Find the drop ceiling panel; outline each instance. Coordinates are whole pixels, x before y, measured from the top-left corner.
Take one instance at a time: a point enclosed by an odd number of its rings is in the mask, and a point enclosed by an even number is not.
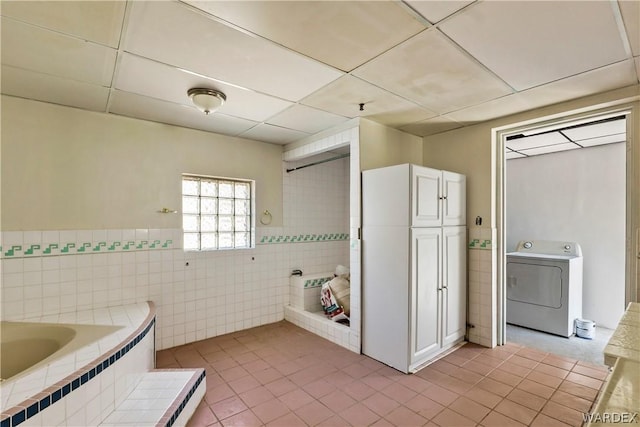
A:
[[[567,138],[563,136],[560,132],[552,132],[526,137],[506,141],[506,147],[515,151],[521,151],[533,148],[549,146],[568,142]]]
[[[299,139],[309,136],[309,134],[290,129],[280,127],[267,124],[260,124],[255,127],[239,135],[240,137],[258,140],[271,143],[284,145]]]
[[[573,143],[565,143],[561,144],[557,144],[549,146],[533,148],[525,150],[519,150],[520,152],[529,156],[545,154],[570,150],[574,149],[578,149],[581,147]]]
[[[300,103],[350,118],[359,117],[367,117],[375,115],[388,114],[395,111],[405,111],[415,117],[434,117],[436,113],[420,107],[411,102],[353,76],[346,75],[324,87],[315,93],[302,100]],[[359,110],[359,103],[364,103],[364,111]],[[421,119],[417,118],[410,121],[416,121]]]
[[[488,1],[475,3],[442,24],[439,28],[467,51],[517,90],[522,90],[566,77],[626,59],[626,55],[609,1],[559,2],[526,1],[510,2]]]
[[[526,90],[478,105],[466,108],[446,114],[449,117],[466,125],[484,121],[552,104],[631,85],[636,84],[636,78],[632,60],[627,60],[589,72],[567,78],[545,85]]]
[[[110,85],[116,58],[116,50],[97,44],[44,29],[3,17],[2,22],[2,64],[94,84],[106,86]]]
[[[95,111],[105,111],[109,94],[109,88],[77,81],[3,65],[1,73],[1,86],[3,94],[12,95],[30,99]]]
[[[636,0],[622,0],[617,2],[620,7],[627,36],[634,56],[640,55],[640,2]]]
[[[220,113],[255,121],[262,121],[289,107],[292,103],[280,99],[223,83],[170,66],[133,55],[125,53],[121,59],[115,84],[116,89],[139,94],[189,106],[193,105],[187,95],[188,89],[195,87],[205,87],[221,91],[227,96],[227,100],[220,109]]]
[[[398,94],[439,113],[443,113],[471,105],[477,104],[509,94],[513,91],[505,84],[486,70],[435,29],[431,29],[418,35],[355,70],[353,74],[371,83]]]
[[[436,115],[432,111],[428,110],[411,103],[410,103],[405,106],[392,110],[381,113],[374,114],[370,114],[366,116],[369,119],[394,128],[398,128],[407,124],[422,121],[428,118],[434,117]]]
[[[326,112],[302,105],[295,105],[290,108],[278,114],[267,121],[270,124],[300,131],[311,134],[313,134],[334,126],[349,120],[345,117]]]
[[[319,1],[309,2],[287,1],[187,1],[192,5],[247,30],[344,71],[349,71],[424,29],[425,26],[406,13],[403,8],[392,2],[383,1],[349,2]]]
[[[445,114],[445,116],[466,126],[524,111],[533,108],[533,104],[528,101],[527,97],[520,93],[515,93],[500,98]]]
[[[584,147],[590,147],[600,145],[604,145],[614,143],[620,143],[626,141],[626,133],[617,134],[604,136],[585,139],[577,141],[576,142],[580,145]]]
[[[474,1],[462,1],[450,0],[446,1],[434,0],[429,1],[419,0],[404,0],[407,4],[424,17],[431,23],[436,23],[460,9],[472,3]]]
[[[624,134],[626,131],[626,120],[624,119],[601,123],[597,123],[563,130],[563,133],[573,140],[578,141],[591,138],[616,134]]]
[[[507,151],[506,153],[505,151],[505,159],[507,160],[526,157],[525,155],[515,152],[511,151]]]
[[[441,116],[410,124],[400,127],[400,130],[419,136],[427,136],[462,127],[462,124],[459,123],[444,116]]]
[[[195,108],[121,91],[114,91],[111,96],[110,112],[116,114],[134,118],[175,125],[185,127],[235,136],[249,129],[258,123],[221,114],[205,115]]]
[[[260,38],[231,28],[183,4],[172,2],[133,2],[125,47],[127,51],[250,89],[294,101],[298,100],[339,77],[342,73],[332,68],[307,58]]]
[[[122,27],[126,2],[116,1],[2,1],[2,15],[42,27],[115,48],[118,46],[119,38]]]

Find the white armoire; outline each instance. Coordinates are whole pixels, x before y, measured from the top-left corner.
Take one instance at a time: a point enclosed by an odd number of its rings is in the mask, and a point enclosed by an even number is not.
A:
[[[413,372],[430,359],[464,339],[466,328],[466,294],[467,290],[466,267],[466,180],[465,175],[408,164],[363,171],[362,177],[362,353],[406,373]]]

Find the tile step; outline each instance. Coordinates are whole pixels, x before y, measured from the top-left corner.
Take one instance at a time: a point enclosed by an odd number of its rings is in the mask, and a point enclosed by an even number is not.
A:
[[[206,391],[206,382],[204,369],[160,369],[150,371],[144,374],[137,385],[121,404],[99,425],[103,427],[130,426],[150,426],[161,427],[184,426],[192,416]]]

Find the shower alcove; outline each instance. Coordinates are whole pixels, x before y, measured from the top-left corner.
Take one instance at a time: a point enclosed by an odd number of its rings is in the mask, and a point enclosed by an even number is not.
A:
[[[360,238],[361,216],[361,171],[369,169],[405,163],[422,164],[422,138],[367,119],[357,117],[329,130],[286,145],[283,154],[283,179],[284,223],[288,233],[306,236],[310,239],[325,239],[326,247],[314,251],[314,260],[304,256],[305,245],[300,245],[301,254],[297,252],[290,264],[290,271],[298,269],[303,271],[302,278],[312,276],[321,280],[334,272],[337,265],[342,264],[350,269],[350,326],[334,322],[315,312],[312,306],[309,311],[304,310],[304,284],[302,290],[290,287],[289,300],[285,308],[285,318],[291,322],[355,352],[361,353],[361,330],[367,326],[361,324],[361,243]],[[311,294],[307,298],[311,303],[315,297]]]
[[[291,271],[300,270],[303,275],[293,274],[289,282],[289,303],[285,308],[285,318],[295,324],[355,352],[360,352],[359,273],[359,248],[358,231],[360,216],[359,208],[360,174],[358,157],[359,129],[356,123],[350,122],[351,126],[285,146],[283,157],[283,182],[284,222],[287,234],[307,241],[310,245],[300,244],[290,261]],[[348,267],[351,273],[350,282],[351,315],[349,324],[334,322],[324,315],[320,302],[321,285],[332,278],[337,265]],[[354,197],[358,203],[351,203]]]

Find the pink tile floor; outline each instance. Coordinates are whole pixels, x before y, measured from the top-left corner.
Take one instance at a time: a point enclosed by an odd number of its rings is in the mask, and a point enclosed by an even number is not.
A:
[[[589,411],[608,373],[606,368],[512,344],[490,349],[472,344],[467,344],[412,375],[405,375],[371,358],[351,352],[283,320],[277,323],[213,338],[157,352],[157,368],[201,367],[206,369],[207,393],[188,425],[193,426],[423,426],[581,426],[584,413]]]

